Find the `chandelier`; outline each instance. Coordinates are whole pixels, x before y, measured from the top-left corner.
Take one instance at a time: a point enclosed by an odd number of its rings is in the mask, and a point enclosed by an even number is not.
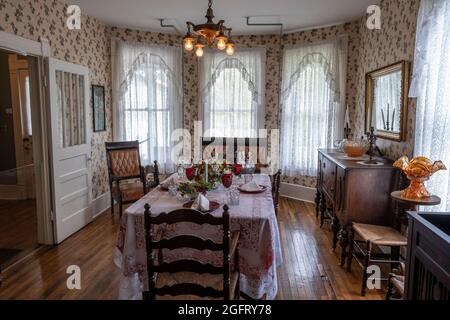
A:
[[[216,25],[213,21],[214,16],[212,8],[212,0],[208,0],[208,7],[206,15],[207,20],[205,24],[196,25],[191,22],[186,22],[188,30],[187,34],[184,36],[183,41],[184,49],[189,52],[195,49],[195,53],[197,57],[203,57],[203,49],[205,46],[203,38],[205,39],[208,46],[210,49],[216,41],[217,50],[226,50],[227,55],[233,55],[235,51],[235,45],[231,38],[231,28],[227,28],[224,24],[225,20],[220,20]],[[191,32],[191,27],[193,31],[193,35]]]

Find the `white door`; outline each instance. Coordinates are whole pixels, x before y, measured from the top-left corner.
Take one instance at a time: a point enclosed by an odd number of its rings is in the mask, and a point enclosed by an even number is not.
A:
[[[54,59],[49,59],[49,84],[52,146],[53,198],[53,219],[55,242],[59,243],[75,232],[82,228],[92,220],[91,199],[91,177],[90,170],[91,152],[88,108],[89,104],[88,75],[88,68]]]

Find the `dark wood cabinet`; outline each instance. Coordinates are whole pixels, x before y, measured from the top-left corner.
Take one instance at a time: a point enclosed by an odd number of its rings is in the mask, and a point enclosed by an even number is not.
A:
[[[409,223],[408,232],[408,247],[406,269],[405,297],[409,300],[450,300],[450,213],[424,213],[408,212]]]
[[[331,229],[333,233],[333,250],[339,241],[342,248],[341,266],[344,262],[346,257],[351,222],[357,222],[371,224],[393,226],[395,217],[394,217],[390,194],[398,183],[399,173],[392,165],[392,161],[383,158],[384,165],[380,166],[367,166],[359,164],[354,160],[348,160],[343,153],[327,149],[320,149],[318,153],[318,172],[316,201],[316,211],[322,225],[326,219],[331,219]]]

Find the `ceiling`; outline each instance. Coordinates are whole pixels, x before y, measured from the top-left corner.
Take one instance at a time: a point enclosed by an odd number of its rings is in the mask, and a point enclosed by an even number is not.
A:
[[[279,32],[279,27],[267,26],[250,27],[246,25],[246,16],[250,16],[250,23],[284,23],[284,32],[289,32],[317,27],[333,25],[353,20],[363,16],[368,6],[379,2],[379,0],[244,0],[214,0],[213,5],[215,20],[224,19],[227,26],[233,28],[233,34],[266,34]],[[186,32],[185,21],[191,21],[196,24],[204,22],[207,5],[207,0],[72,0],[65,0],[69,4],[76,4],[81,7],[82,13],[90,15],[111,26],[125,27],[151,31],[182,34]],[[165,18],[164,24],[174,25],[176,28],[161,28],[159,19]]]

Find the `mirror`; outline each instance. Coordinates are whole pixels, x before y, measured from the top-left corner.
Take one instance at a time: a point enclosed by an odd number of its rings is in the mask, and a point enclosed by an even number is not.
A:
[[[372,125],[375,129],[375,135],[380,138],[398,141],[404,141],[406,133],[407,109],[407,102],[409,83],[409,62],[401,61],[401,62],[370,72],[366,76],[366,131],[367,133]]]

